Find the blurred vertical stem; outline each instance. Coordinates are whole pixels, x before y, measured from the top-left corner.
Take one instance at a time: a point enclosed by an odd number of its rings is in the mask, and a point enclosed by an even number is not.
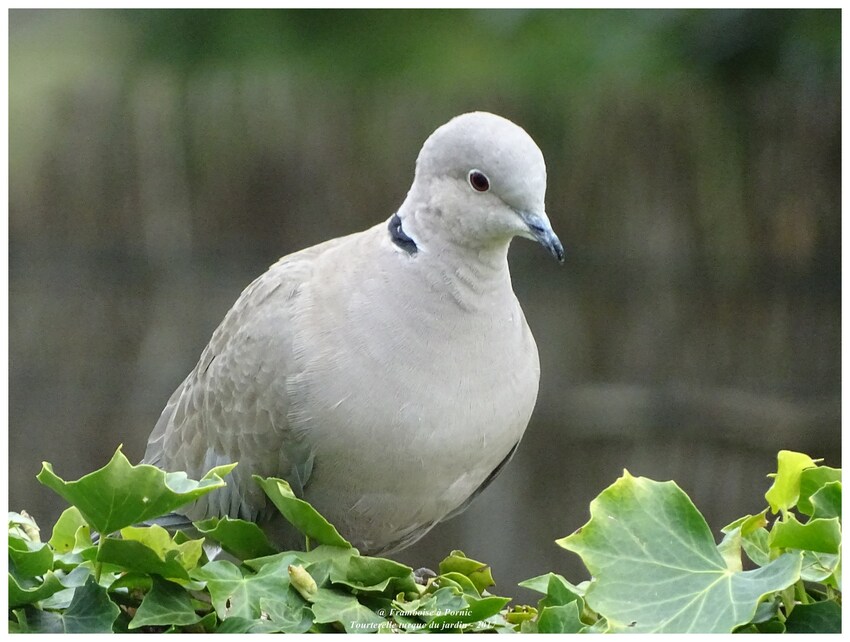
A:
[[[102,534],[98,539],[98,549],[95,561],[94,569],[96,582],[99,584],[100,582],[102,570],[102,563],[100,560],[103,541],[106,539]]]
[[[804,583],[802,579],[799,579],[795,585],[796,599],[802,604],[809,604],[811,601],[806,591]]]

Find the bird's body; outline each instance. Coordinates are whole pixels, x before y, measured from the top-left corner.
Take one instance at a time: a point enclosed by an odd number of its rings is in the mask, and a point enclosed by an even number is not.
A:
[[[457,214],[453,202],[459,197],[488,198],[468,187],[466,174],[489,159],[462,160],[463,184],[449,175],[426,171],[428,141],[417,164],[417,179],[396,216],[363,232],[335,239],[282,258],[245,290],[217,329],[194,370],[173,394],[151,436],[144,460],[168,470],[183,470],[196,478],[216,464],[239,461],[225,488],[208,495],[186,510],[190,519],[226,515],[265,522],[277,543],[291,548],[301,543],[251,479],[252,474],[284,478],[363,552],[384,553],[407,546],[467,501],[512,453],[528,424],[537,396],[539,368],[537,349],[511,285],[507,259],[508,243],[520,227],[490,218],[487,202],[481,210],[482,225],[474,228],[457,216],[475,217],[475,206]],[[532,158],[531,176],[505,184],[520,190],[531,179],[531,198],[510,204],[518,220],[534,210],[539,224],[545,183],[541,156]],[[539,152],[525,132],[500,117],[475,114],[486,121]],[[487,172],[497,180],[505,154],[499,153]],[[561,249],[545,219],[550,248]]]

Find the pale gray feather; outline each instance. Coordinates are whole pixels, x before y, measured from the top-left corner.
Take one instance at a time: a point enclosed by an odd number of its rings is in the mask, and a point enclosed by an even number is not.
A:
[[[536,400],[539,376],[538,350],[511,286],[506,254],[513,235],[536,239],[560,259],[564,253],[544,213],[545,167],[540,150],[521,128],[492,114],[475,113],[458,117],[430,136],[417,161],[416,177],[405,201],[393,217],[369,229],[284,257],[246,288],[213,335],[197,365],[171,397],[150,438],[144,460],[168,470],[184,470],[195,479],[217,464],[239,461],[225,488],[211,493],[184,512],[191,519],[225,514],[264,522],[280,546],[297,546],[301,539],[280,519],[250,475],[283,477],[366,554],[401,549],[462,508],[494,477],[511,456],[527,425]],[[469,177],[471,170],[487,173],[488,190],[475,188]]]

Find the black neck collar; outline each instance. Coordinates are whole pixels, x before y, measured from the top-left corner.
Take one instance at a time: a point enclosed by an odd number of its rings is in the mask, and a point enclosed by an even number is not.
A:
[[[405,234],[402,228],[401,220],[396,213],[390,219],[388,227],[392,242],[410,255],[414,255],[418,252],[418,248],[414,240]]]

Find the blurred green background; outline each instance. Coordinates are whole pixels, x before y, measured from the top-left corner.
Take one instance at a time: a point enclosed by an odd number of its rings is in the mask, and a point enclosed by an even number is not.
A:
[[[778,448],[800,449],[840,466],[840,11],[516,10],[411,11],[227,10],[13,10],[10,14],[10,431],[10,509],[26,509],[47,526],[57,517],[61,503],[34,480],[42,460],[52,461],[59,475],[72,479],[104,464],[119,442],[135,461],[169,395],[193,366],[212,332],[243,287],[280,256],[323,240],[356,231],[387,218],[407,194],[418,149],[430,132],[456,114],[479,108],[499,113],[525,127],[542,149],[549,169],[548,212],[569,257],[561,269],[533,244],[518,240],[510,252],[514,285],[540,347],[542,379],[537,411],[514,461],[464,515],[438,527],[399,559],[433,567],[454,547],[492,564],[501,593],[516,594],[515,582],[552,569],[581,580],[579,561],[552,543],[588,520],[588,502],[623,471],[680,482],[716,531],[736,516],[758,510]]]

